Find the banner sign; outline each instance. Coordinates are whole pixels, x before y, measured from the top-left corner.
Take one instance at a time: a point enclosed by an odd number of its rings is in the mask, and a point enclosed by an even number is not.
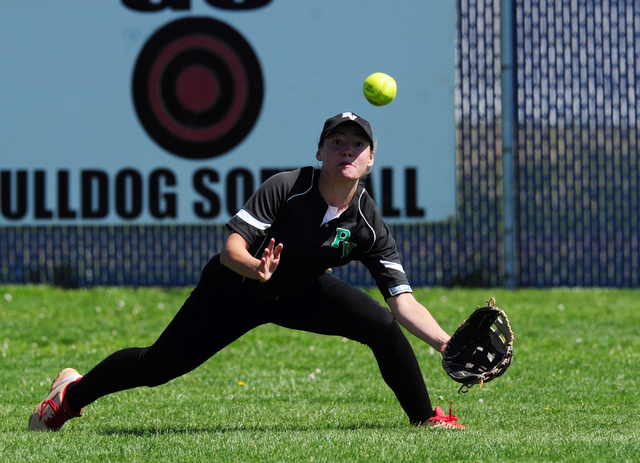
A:
[[[10,0],[0,4],[0,225],[164,224],[223,223],[233,216],[263,180],[280,171],[316,164],[317,140],[325,119],[348,110],[370,120],[378,143],[373,172],[366,185],[388,222],[443,221],[455,216],[455,0],[389,3],[383,0],[324,0],[320,2],[289,0],[152,0],[29,2]],[[373,107],[363,97],[362,86],[366,76],[379,71],[394,76],[398,85],[397,98],[387,106]]]

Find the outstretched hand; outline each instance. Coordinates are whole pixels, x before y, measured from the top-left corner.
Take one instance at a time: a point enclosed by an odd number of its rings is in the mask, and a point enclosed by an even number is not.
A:
[[[275,239],[272,238],[269,243],[268,247],[264,249],[260,264],[257,269],[258,279],[263,283],[269,280],[275,271],[280,261],[280,255],[284,245],[281,243],[276,246],[275,243]]]

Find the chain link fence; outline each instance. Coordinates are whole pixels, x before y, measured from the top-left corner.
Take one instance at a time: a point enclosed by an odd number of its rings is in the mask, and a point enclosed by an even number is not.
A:
[[[544,0],[516,0],[514,32],[516,56],[516,138],[514,147],[515,247],[515,285],[522,287],[579,286],[640,287],[640,204],[638,132],[640,81],[640,3],[632,1]],[[459,0],[456,62],[457,218],[448,223],[391,225],[412,285],[465,286],[499,286],[504,284],[502,218],[500,0]],[[0,228],[0,283],[52,283],[70,287],[92,285],[195,285],[207,260],[221,248],[227,233],[222,226],[16,226]],[[364,267],[354,262],[335,273],[355,285],[372,286],[373,282]]]

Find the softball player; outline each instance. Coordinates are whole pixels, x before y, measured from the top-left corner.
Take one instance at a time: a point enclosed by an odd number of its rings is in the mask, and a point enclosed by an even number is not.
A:
[[[35,409],[29,421],[31,430],[58,430],[68,419],[80,416],[82,408],[107,394],[142,386],[154,387],[165,383],[196,368],[226,346],[253,328],[266,323],[322,334],[342,336],[367,345],[373,352],[384,380],[394,392],[411,423],[433,427],[464,428],[450,412],[446,416],[439,406],[433,409],[415,354],[398,323],[442,354],[449,338],[430,314],[413,296],[393,240],[373,201],[359,182],[374,164],[374,139],[369,122],[355,114],[346,112],[325,120],[315,158],[322,163],[320,168],[308,167],[275,175],[262,184],[240,211],[227,224],[230,234],[221,252],[213,257],[204,268],[199,283],[176,316],[154,344],[145,348],[127,348],[113,353],[83,376],[71,368],[64,369],[54,381],[48,395]],[[391,311],[358,289],[336,278],[328,269],[348,263],[356,259],[368,267]]]

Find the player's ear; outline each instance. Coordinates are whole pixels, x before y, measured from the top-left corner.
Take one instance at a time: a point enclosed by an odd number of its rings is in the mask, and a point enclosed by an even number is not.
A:
[[[374,154],[372,151],[370,154],[370,157],[367,163],[367,167],[372,167],[374,163]]]
[[[321,158],[321,149],[318,149],[316,153],[316,159],[319,161],[323,160]]]

